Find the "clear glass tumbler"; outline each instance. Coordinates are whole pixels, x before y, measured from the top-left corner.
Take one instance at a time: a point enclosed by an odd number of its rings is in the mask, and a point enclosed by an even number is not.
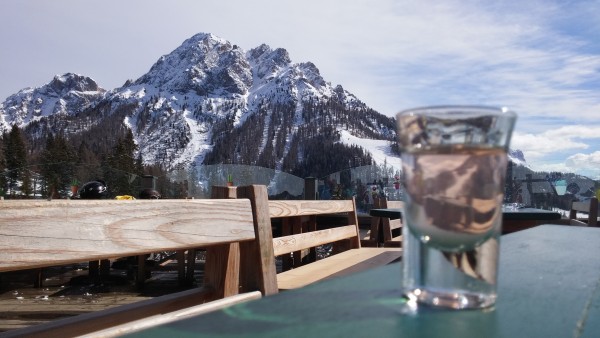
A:
[[[403,239],[403,290],[408,297],[418,303],[457,309],[482,308],[495,304],[499,242],[501,232],[503,195],[507,161],[507,150],[516,119],[516,114],[504,108],[473,106],[439,106],[414,109],[401,112],[397,115],[399,140],[402,153],[403,179],[406,195],[403,217],[405,228]]]

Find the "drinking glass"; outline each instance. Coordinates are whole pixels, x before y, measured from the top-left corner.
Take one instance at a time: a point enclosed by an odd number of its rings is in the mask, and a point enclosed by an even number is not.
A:
[[[517,115],[507,109],[477,106],[438,106],[413,109],[401,112],[397,115],[399,141],[402,154],[403,182],[406,193],[403,216],[406,229],[403,238],[403,291],[408,298],[422,304],[458,309],[483,308],[495,304],[499,243],[501,232],[503,193],[507,162],[507,151]]]

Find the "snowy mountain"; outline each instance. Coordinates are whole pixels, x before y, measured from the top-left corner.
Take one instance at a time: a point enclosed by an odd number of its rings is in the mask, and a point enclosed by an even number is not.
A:
[[[316,162],[325,163],[319,172],[349,165],[364,165],[373,162],[372,156],[356,145],[358,138],[375,139],[389,144],[395,139],[394,120],[372,110],[341,86],[333,86],[321,76],[317,67],[310,62],[292,63],[287,51],[281,48],[274,49],[264,44],[248,51],[212,34],[200,33],[188,39],[172,52],[159,58],[148,72],[135,81],[129,79],[122,87],[106,91],[89,78],[73,74],[58,75],[49,84],[36,88],[27,88],[10,97],[0,105],[0,128],[5,131],[14,124],[25,129],[31,141],[40,146],[48,134],[65,133],[72,140],[84,140],[98,147],[97,152],[105,151],[109,146],[98,146],[107,142],[106,135],[113,139],[122,136],[125,127],[131,129],[145,164],[159,164],[167,168],[216,163],[233,163],[257,165],[308,175],[309,167]],[[354,143],[343,142],[341,134],[352,135]]]
[[[227,163],[256,165],[281,170],[302,176],[327,174],[344,168],[385,162],[395,167],[400,167],[400,160],[392,151],[396,137],[394,119],[377,113],[340,85],[334,86],[321,76],[316,65],[310,62],[292,63],[288,52],[282,48],[273,49],[264,44],[247,51],[215,35],[201,33],[193,36],[169,54],[160,57],[147,73],[136,80],[128,80],[122,87],[106,91],[88,77],[72,74],[57,76],[49,83],[40,87],[23,89],[0,104],[0,129],[7,130],[14,124],[25,129],[30,141],[40,146],[49,134],[64,133],[74,142],[87,142],[98,153],[106,152],[127,128],[131,130],[145,164],[158,164],[168,169],[204,164]]]
[[[12,125],[24,126],[34,121],[53,115],[68,115],[75,114],[86,109],[94,102],[102,97],[106,91],[100,87],[96,82],[88,77],[75,74],[68,73],[63,75],[58,75],[46,85],[36,88],[26,88],[13,95],[9,96],[3,103],[0,103],[0,130],[3,131],[9,130]]]

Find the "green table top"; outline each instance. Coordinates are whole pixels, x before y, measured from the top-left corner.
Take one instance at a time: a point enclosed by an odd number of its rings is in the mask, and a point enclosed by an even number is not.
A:
[[[142,337],[406,337],[600,337],[600,331],[600,228],[543,225],[534,228],[503,236],[501,242],[498,300],[494,308],[482,310],[465,310],[461,311],[411,307],[403,298],[400,290],[401,264],[397,263],[349,276],[326,281],[215,312],[143,331],[132,335]]]
[[[503,220],[528,220],[551,221],[561,219],[561,214],[555,211],[532,208],[520,208],[522,209],[510,210],[503,210]],[[370,209],[370,216],[384,217],[388,217],[392,219],[396,219],[401,217],[402,209],[396,208],[391,208],[387,209]]]

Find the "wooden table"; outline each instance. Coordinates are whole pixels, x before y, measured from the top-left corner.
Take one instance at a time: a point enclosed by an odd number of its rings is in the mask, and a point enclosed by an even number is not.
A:
[[[405,301],[400,292],[401,262],[361,273],[326,281],[243,304],[223,310],[158,327],[134,334],[139,337],[229,337],[233,336],[256,337],[509,337],[597,337],[600,332],[600,259],[596,256],[600,249],[600,228],[543,225],[502,237],[499,273],[498,300],[494,308],[483,310],[446,310],[421,307],[417,309]]]
[[[503,228],[502,233],[505,234],[526,229],[545,223],[550,223],[555,222],[561,219],[561,214],[555,211],[531,208],[520,208],[522,209],[508,210],[503,210]],[[401,218],[402,209],[370,209],[370,216],[383,217],[388,217],[391,219]]]
[[[556,222],[562,218],[561,214],[555,211],[532,208],[521,208],[514,210],[503,210],[503,220],[502,233],[506,234],[534,227],[544,223],[549,223]]]

